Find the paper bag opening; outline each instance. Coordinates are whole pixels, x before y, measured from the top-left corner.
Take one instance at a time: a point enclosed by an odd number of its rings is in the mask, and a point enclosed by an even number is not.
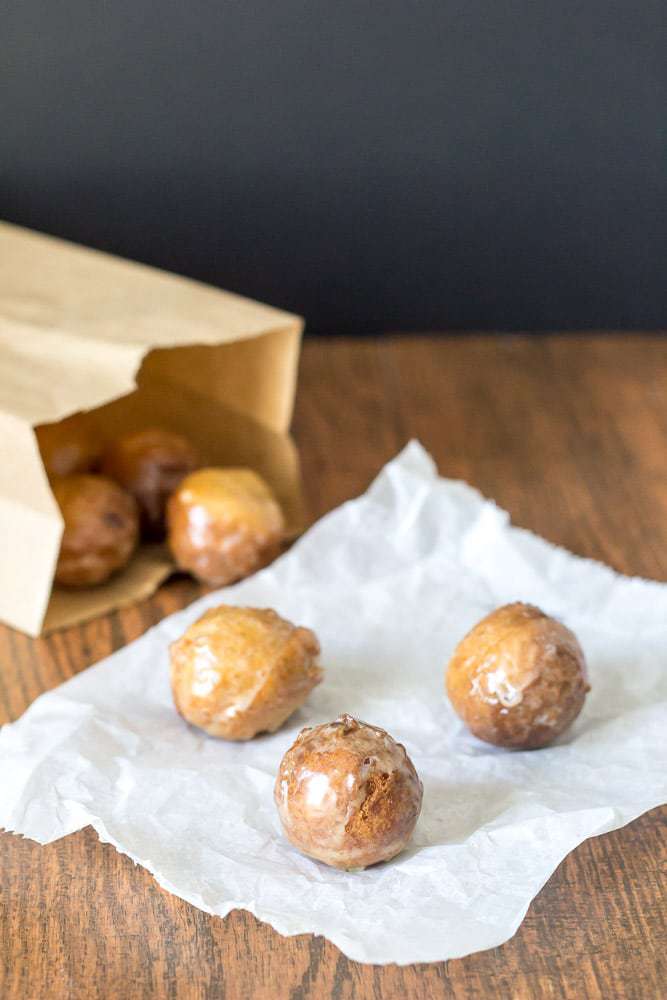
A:
[[[181,432],[191,439],[206,464],[251,466],[266,479],[283,507],[290,536],[305,526],[297,450],[287,432],[292,413],[302,324],[299,317],[184,279],[0,223],[0,511],[3,551],[0,563],[0,619],[32,635],[80,622],[149,595],[175,569],[165,545],[142,545],[127,567],[100,586],[72,590],[52,586],[63,522],[48,483],[34,433],[36,424],[55,422],[74,413],[93,430],[100,443],[125,432],[155,425]]]

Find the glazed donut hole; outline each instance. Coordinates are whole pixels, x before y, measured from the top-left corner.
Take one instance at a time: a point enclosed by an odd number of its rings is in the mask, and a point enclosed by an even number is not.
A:
[[[152,427],[122,435],[109,443],[102,457],[101,471],[120,485],[135,497],[140,511],[142,532],[147,538],[156,540],[165,537],[165,510],[168,499],[185,476],[196,469],[200,463],[196,449],[186,437],[180,434],[157,427]]]
[[[344,714],[333,722],[302,730],[293,745],[282,758],[275,784],[274,797],[284,832],[290,842],[304,854],[334,867],[348,870],[359,869],[390,859],[400,853],[410,840],[421,809],[423,786],[404,747],[383,730]]]
[[[457,646],[446,670],[446,689],[453,708],[475,737],[497,746],[514,749],[537,749],[549,744],[572,724],[582,709],[589,686],[584,655],[576,637],[565,625],[530,604],[518,602],[498,608],[479,622]]]
[[[222,605],[209,610],[170,646],[170,667],[172,694],[176,708],[185,720],[212,736],[230,740],[248,740],[263,732],[273,733],[304,703],[315,686],[321,682],[324,673],[318,662],[320,647],[316,636],[310,629],[293,625],[272,610]]]
[[[80,587],[100,584],[127,564],[137,545],[139,525],[137,506],[134,498],[114,482],[100,475],[80,474],[53,479],[51,483],[53,495],[60,509],[64,524],[59,554],[55,574],[55,582],[65,587]]]
[[[281,508],[264,480],[254,471],[244,468],[206,468],[193,472],[184,479],[167,503],[168,543],[178,567],[191,573],[201,581],[214,586],[223,586],[245,577],[268,563],[279,554],[285,535],[285,523]]]

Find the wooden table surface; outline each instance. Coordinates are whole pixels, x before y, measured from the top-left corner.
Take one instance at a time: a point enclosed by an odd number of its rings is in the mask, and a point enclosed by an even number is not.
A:
[[[90,828],[44,848],[6,833],[0,836],[0,996],[4,1000],[172,998],[388,1000],[449,997],[652,998],[667,995],[666,846],[667,809],[656,809],[622,830],[586,842],[567,858],[535,899],[517,935],[503,947],[447,963],[407,967],[371,967],[350,962],[329,942],[309,935],[286,939],[240,910],[223,919],[211,917],[158,888],[148,873],[98,840]],[[302,455],[306,491],[314,516],[363,491],[380,467],[411,437],[418,437],[435,457],[443,474],[465,479],[510,511],[514,521],[576,552],[602,560],[627,573],[667,580],[667,340],[656,335],[522,336],[513,335],[306,341],[294,427]],[[166,584],[153,600],[38,641],[0,628],[0,722],[16,718],[36,696],[97,661],[197,595],[197,586],[182,580]]]

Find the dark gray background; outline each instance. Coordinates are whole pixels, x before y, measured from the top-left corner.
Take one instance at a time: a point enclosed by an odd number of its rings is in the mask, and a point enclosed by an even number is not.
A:
[[[20,223],[188,274],[302,312],[319,332],[368,332],[386,329],[652,327],[667,325],[667,156],[666,152],[667,58],[664,0],[557,0],[437,0],[379,0],[369,3],[274,0],[152,2],[148,0],[10,0],[1,17],[0,215]]]

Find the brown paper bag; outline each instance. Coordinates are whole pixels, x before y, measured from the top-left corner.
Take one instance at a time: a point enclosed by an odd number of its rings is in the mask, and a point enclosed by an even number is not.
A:
[[[33,428],[79,412],[81,420],[91,423],[102,440],[123,431],[155,425],[187,433],[209,464],[251,466],[266,478],[281,501],[292,535],[302,528],[303,517],[297,452],[287,432],[293,408],[302,320],[291,314],[179,277],[0,222],[0,531],[2,542],[0,565],[0,619],[33,635],[84,620],[151,594],[174,567],[164,546],[142,546],[128,567],[105,584],[76,591],[52,586],[63,523],[43,467]]]

